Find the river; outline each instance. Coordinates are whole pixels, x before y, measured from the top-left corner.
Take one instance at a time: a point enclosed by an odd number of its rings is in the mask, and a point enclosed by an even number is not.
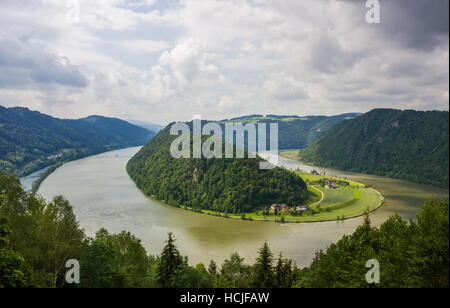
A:
[[[34,183],[41,177],[44,172],[48,170],[50,167],[46,167],[46,168],[36,171],[31,174],[20,179],[22,186],[27,190],[31,190],[33,186]]]
[[[125,169],[126,163],[140,148],[129,148],[98,155],[67,163],[50,175],[42,184],[38,193],[48,200],[59,194],[64,195],[74,207],[74,211],[81,225],[89,236],[93,236],[102,226],[114,234],[126,229],[139,237],[148,253],[157,254],[162,250],[168,232],[173,232],[177,240],[176,244],[183,255],[187,255],[191,264],[202,262],[206,264],[212,259],[220,263],[233,252],[238,252],[249,263],[253,263],[259,249],[266,240],[276,256],[280,253],[294,260],[301,266],[309,265],[317,250],[324,249],[333,242],[339,240],[343,235],[352,233],[363,221],[362,217],[340,222],[330,222],[295,224],[286,224],[244,221],[210,216],[172,207],[147,197],[141,193],[129,177]],[[337,175],[372,185],[385,196],[387,203],[371,215],[372,224],[378,225],[397,212],[404,218],[413,218],[420,208],[424,200],[432,196],[441,197],[448,196],[448,190],[382,177],[315,168],[326,172],[331,175]],[[296,161],[280,158],[280,164],[291,169],[301,169],[307,171],[313,168]]]

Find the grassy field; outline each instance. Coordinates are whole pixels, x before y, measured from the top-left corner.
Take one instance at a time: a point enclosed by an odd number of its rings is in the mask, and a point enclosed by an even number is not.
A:
[[[285,118],[265,117],[255,117],[251,118],[242,119],[234,120],[230,120],[218,122],[221,124],[228,123],[235,124],[240,123],[244,124],[249,123],[257,123],[261,121],[279,121],[286,122],[299,121],[303,121],[310,120],[307,118],[301,118],[293,117]]]
[[[337,181],[341,181],[342,180],[348,182],[350,186],[358,187],[363,188],[367,185],[353,181],[346,179],[339,178],[331,176],[318,175],[314,175],[312,174],[299,171],[295,171],[295,173],[301,177],[305,182],[309,183],[318,181],[322,179],[332,179]]]
[[[299,160],[299,150],[285,150],[280,152],[280,156],[293,160]]]
[[[237,219],[243,219],[257,221],[263,221],[299,223],[329,221],[343,220],[364,215],[375,210],[383,204],[384,200],[383,196],[377,191],[371,188],[367,188],[364,184],[359,183],[342,179],[319,175],[315,175],[299,172],[294,172],[299,176],[303,178],[308,184],[309,198],[305,203],[311,210],[299,216],[295,216],[288,212],[282,212],[276,215],[272,214],[266,216],[263,211],[241,215],[226,214],[208,210],[196,211],[205,214]],[[324,178],[329,179],[334,179],[338,181],[346,181],[350,185],[342,186],[336,189],[328,189],[316,183]],[[193,209],[186,207],[181,207],[189,210]]]
[[[299,160],[299,154],[300,150],[298,149],[293,149],[289,150],[280,150],[279,153],[280,156],[283,157],[294,160]]]
[[[320,187],[315,186],[315,187],[323,192],[325,196],[324,200],[320,203],[320,207],[324,209],[328,208],[336,204],[342,203],[347,201],[351,199],[354,193],[354,190],[349,188],[329,189],[324,189]]]

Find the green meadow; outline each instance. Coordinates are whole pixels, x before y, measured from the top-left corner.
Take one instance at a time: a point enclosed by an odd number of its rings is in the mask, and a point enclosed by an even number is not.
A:
[[[373,211],[380,207],[383,203],[384,199],[381,193],[371,188],[367,188],[364,184],[334,177],[330,177],[322,175],[316,175],[295,171],[308,185],[308,199],[304,203],[310,210],[303,213],[297,213],[294,205],[290,211],[276,213],[263,209],[257,212],[236,215],[217,212],[209,210],[195,210],[197,212],[209,215],[254,221],[267,221],[285,223],[301,223],[327,221],[340,221],[364,215]],[[323,179],[331,179],[341,183],[349,183],[335,189],[324,187],[319,184]],[[189,210],[193,210],[192,208],[182,206],[180,207]]]

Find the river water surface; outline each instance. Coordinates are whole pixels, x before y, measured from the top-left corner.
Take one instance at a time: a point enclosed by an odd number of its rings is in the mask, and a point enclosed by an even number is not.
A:
[[[202,262],[207,264],[212,259],[220,263],[233,252],[238,252],[249,263],[253,263],[259,249],[266,240],[276,255],[282,252],[284,256],[294,259],[300,267],[309,265],[316,251],[322,249],[341,238],[345,234],[350,234],[363,222],[363,218],[356,218],[341,222],[332,222],[293,224],[286,224],[244,221],[210,216],[172,207],[147,197],[141,193],[129,177],[125,169],[126,163],[140,148],[130,148],[98,155],[67,163],[50,175],[41,185],[38,193],[49,200],[59,194],[64,195],[74,207],[74,211],[81,225],[89,236],[93,236],[97,230],[103,227],[114,233],[126,230],[131,232],[141,239],[148,253],[155,254],[160,253],[169,232],[173,232],[177,240],[177,245],[183,255],[187,255],[191,264]],[[336,175],[372,185],[385,196],[387,203],[371,215],[372,224],[378,225],[384,221],[392,214],[397,213],[406,218],[413,218],[420,208],[424,200],[432,196],[441,197],[448,196],[448,190],[382,177],[315,168],[326,172],[331,175]],[[301,163],[282,158],[279,163],[287,168],[308,171],[312,168]]]

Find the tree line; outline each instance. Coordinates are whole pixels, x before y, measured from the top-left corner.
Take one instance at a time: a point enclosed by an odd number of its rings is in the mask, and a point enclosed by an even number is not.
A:
[[[154,133],[142,128],[118,119],[96,116],[75,120],[59,119],[24,108],[5,108],[0,105],[0,170],[10,174],[16,173],[23,176],[48,166],[57,164],[104,152],[127,147],[142,145],[153,137]]]
[[[267,243],[263,244],[253,265],[248,265],[238,253],[234,253],[219,266],[214,260],[207,264],[190,265],[188,258],[177,249],[174,234],[169,234],[164,248],[159,255],[149,255],[138,238],[125,231],[113,235],[104,229],[99,230],[93,238],[87,237],[77,221],[70,203],[60,196],[49,202],[34,194],[24,191],[18,179],[0,173],[0,288],[17,288],[36,287],[59,288],[252,288],[373,287],[449,287],[449,209],[448,200],[428,200],[414,221],[406,221],[395,214],[378,228],[371,226],[369,217],[353,234],[346,236],[323,251],[319,251],[309,267],[299,268],[293,261],[282,256],[274,256]],[[81,267],[81,280],[79,285],[70,285],[65,282],[66,262],[69,258],[79,260]],[[370,259],[377,259],[381,265],[381,283],[373,286],[365,281],[366,268],[365,263]]]
[[[334,126],[319,139],[300,152],[301,160],[323,167],[385,176],[447,188],[449,184],[449,111],[423,111],[383,109],[377,109],[351,120],[342,122]]]
[[[156,198],[174,206],[186,206],[196,210],[211,210],[222,213],[237,214],[252,212],[265,206],[277,203],[284,203],[294,206],[302,204],[307,198],[308,194],[305,182],[301,178],[286,170],[279,168],[268,170],[259,170],[259,164],[262,158],[228,159],[204,158],[200,159],[172,158],[170,151],[171,143],[176,137],[169,135],[170,125],[169,125],[136,154],[127,165],[127,170],[130,176],[137,185],[145,194]],[[237,151],[235,146],[233,151]],[[208,137],[204,136],[203,140]]]

